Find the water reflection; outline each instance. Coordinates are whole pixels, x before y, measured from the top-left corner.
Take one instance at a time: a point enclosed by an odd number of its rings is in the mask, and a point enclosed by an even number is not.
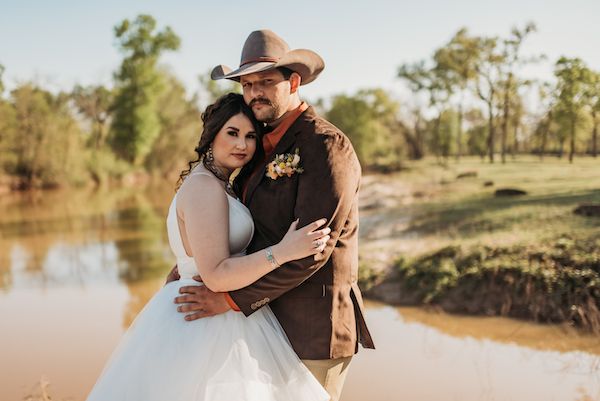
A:
[[[420,323],[454,337],[463,338],[469,337],[481,341],[489,340],[500,343],[514,343],[520,346],[546,351],[554,351],[563,352],[580,351],[600,356],[600,340],[598,336],[579,331],[567,325],[554,325],[536,324],[525,321],[493,317],[451,315],[441,312],[434,312],[419,308],[404,307],[399,309],[404,321],[408,323]],[[373,306],[384,307],[383,305],[372,302]],[[600,365],[598,371],[600,375]]]
[[[162,197],[154,198],[160,204],[152,204],[146,196],[131,191],[120,190],[103,192],[79,191],[49,193],[47,197],[39,197],[34,194],[20,194],[0,202],[3,212],[0,217],[0,283],[2,291],[22,287],[45,287],[57,285],[84,285],[92,283],[121,280],[130,283],[162,275],[172,262],[164,227],[166,207]],[[169,195],[170,190],[166,188],[165,195]]]
[[[114,267],[119,265],[119,253],[114,243],[91,243],[78,245],[58,242],[45,249],[43,257],[37,257],[22,245],[18,243],[13,245],[10,255],[10,275],[11,281],[9,289],[26,288],[51,288],[63,286],[83,286],[118,282],[118,272]]]
[[[0,399],[19,400],[29,393],[32,385],[45,373],[50,377],[52,387],[61,398],[82,399],[92,384],[106,358],[127,326],[156,289],[172,263],[164,223],[172,188],[166,186],[148,195],[128,190],[78,191],[19,194],[0,197],[0,315],[2,319],[2,340],[0,344],[0,370],[11,375],[0,375]]]
[[[114,243],[119,251],[121,264],[120,273],[122,279],[128,283],[134,283],[156,277],[164,273],[165,269],[173,259],[168,243],[165,226],[165,215],[160,215],[144,197],[138,194],[134,197],[135,207],[124,208],[117,212],[117,218],[121,231],[135,233],[135,235],[124,238],[115,239]]]
[[[560,328],[533,324],[507,319],[480,320],[431,313],[413,308],[396,308],[370,302],[368,306],[367,318],[379,348],[373,352],[363,350],[356,356],[341,401],[380,400],[442,401],[446,400],[477,401],[523,400],[530,401],[585,401],[600,400],[600,351],[597,337],[579,335],[572,345],[565,331],[560,338]],[[570,348],[570,352],[558,352],[551,343],[559,339],[558,348]],[[531,347],[536,342],[532,338],[537,338],[539,346]],[[580,345],[586,350],[576,350]],[[594,350],[595,355],[586,351]]]
[[[0,375],[0,400],[21,400],[44,373],[50,380],[53,399],[83,400],[123,331],[161,285],[173,262],[165,231],[165,218],[173,189],[165,187],[142,193],[124,190],[57,192],[0,197],[0,311],[2,330],[0,370],[9,374]],[[354,361],[342,401],[425,400],[525,400],[529,401],[568,400],[600,400],[600,340],[563,327],[538,325],[500,318],[463,317],[429,312],[419,308],[394,308],[370,301],[367,316],[379,348],[374,352],[362,350]]]

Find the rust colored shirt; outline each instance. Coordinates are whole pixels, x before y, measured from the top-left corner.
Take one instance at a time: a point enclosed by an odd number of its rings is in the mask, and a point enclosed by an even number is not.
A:
[[[290,127],[297,119],[309,106],[304,102],[302,102],[299,107],[292,111],[290,113],[281,123],[270,132],[264,135],[262,141],[265,152],[265,156],[268,158],[271,154],[285,133]]]

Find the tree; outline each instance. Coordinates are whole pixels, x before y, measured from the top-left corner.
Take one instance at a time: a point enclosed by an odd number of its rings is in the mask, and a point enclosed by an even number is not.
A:
[[[468,36],[466,28],[461,28],[446,45],[437,50],[434,54],[435,68],[440,76],[444,77],[443,82],[445,82],[449,93],[457,93],[459,97],[458,104],[458,118],[456,140],[456,159],[459,160],[462,154],[463,130],[463,106],[469,83],[475,79],[476,75],[476,63],[478,55],[478,51],[477,42],[472,38]]]
[[[484,102],[487,108],[488,130],[487,142],[488,152],[490,162],[494,163],[495,143],[495,130],[496,108],[501,78],[500,67],[505,61],[506,56],[500,50],[497,37],[486,37],[470,36],[463,27],[450,42],[450,48],[438,54],[439,63],[447,70],[452,71],[455,78],[449,82],[455,82],[466,87],[468,82],[472,82],[475,95]]]
[[[145,167],[150,171],[158,174],[165,178],[178,177],[181,170],[187,166],[187,161],[191,160],[194,155],[194,150],[198,143],[202,128],[202,124],[195,96],[190,99],[186,99],[186,93],[184,85],[167,72],[163,72],[163,80],[167,83],[166,88],[157,101],[161,129],[158,137],[154,143],[151,151],[145,161]]]
[[[132,23],[127,19],[115,27],[115,35],[118,41],[119,49],[125,56],[119,70],[115,75],[117,83],[115,100],[113,104],[114,118],[111,129],[111,140],[114,151],[126,160],[136,165],[140,165],[151,150],[154,142],[160,133],[160,123],[157,102],[163,88],[160,75],[157,69],[157,63],[160,55],[166,50],[177,50],[180,45],[180,38],[168,27],[159,32],[155,32],[156,22],[154,18],[148,15],[139,15]]]
[[[523,29],[513,28],[510,37],[502,41],[503,48],[502,51],[502,58],[504,62],[499,64],[501,77],[503,84],[503,101],[502,107],[503,113],[502,120],[501,143],[501,159],[502,163],[506,163],[506,154],[509,126],[512,119],[514,125],[517,120],[511,116],[511,105],[514,104],[518,106],[521,103],[513,100],[514,95],[518,97],[517,87],[528,83],[525,81],[520,81],[516,75],[516,67],[523,64],[526,60],[521,57],[520,52],[521,47],[524,40],[529,34],[536,31],[536,26],[531,21]]]
[[[325,117],[347,134],[354,146],[359,159],[364,166],[389,166],[394,167],[399,164],[400,139],[397,133],[398,125],[396,117],[399,106],[386,92],[381,89],[360,90],[355,96],[341,95],[334,96],[331,106]]]
[[[507,131],[512,127],[512,140],[513,138],[512,146],[508,147],[506,142],[508,141],[509,133],[505,134],[504,154],[509,148],[513,158],[514,159],[519,150],[521,141],[520,140],[520,131],[522,127],[522,121],[526,111],[522,96],[518,92],[518,87],[515,86],[510,89],[514,92],[509,97],[509,110],[512,110],[509,114]]]
[[[80,139],[81,135],[78,125],[71,115],[71,111],[69,107],[69,96],[63,93],[54,95],[31,84],[23,84],[11,92],[11,101],[15,117],[15,135],[10,145],[11,151],[14,155],[14,163],[10,165],[8,172],[19,177],[23,188],[37,187],[58,186],[68,181],[74,182],[84,180],[83,164]]]
[[[538,147],[540,160],[543,160],[548,144],[550,133],[554,118],[554,111],[556,102],[558,97],[557,88],[548,82],[542,82],[538,88],[538,97],[542,106],[543,114],[539,121],[535,130],[535,134],[539,139],[539,143]]]
[[[15,128],[16,124],[16,119],[14,109],[9,102],[5,101],[2,96],[4,89],[2,79],[4,68],[1,64],[0,67],[0,174],[5,173],[10,166],[15,164],[15,155],[12,151],[12,147],[16,136]]]
[[[555,147],[556,145],[555,152],[560,160],[564,155],[565,148],[565,144],[570,134],[570,121],[569,117],[565,111],[557,104],[553,111],[553,120],[556,124],[556,129],[554,132],[554,138],[553,138],[556,142]]]
[[[97,150],[104,146],[108,130],[108,125],[110,114],[110,109],[113,99],[113,94],[103,86],[93,86],[83,87],[77,84],[72,93],[72,98],[78,110],[84,117],[90,121],[92,128],[92,147]]]
[[[592,74],[581,59],[561,57],[556,63],[554,73],[558,80],[558,102],[557,107],[565,117],[569,124],[569,136],[570,140],[569,161],[572,164],[576,148],[576,133],[580,115],[587,103],[586,100],[587,88],[590,84],[592,80]]]
[[[457,135],[459,119],[456,111],[452,109],[448,109],[441,112],[439,127],[437,131],[437,137],[434,138],[430,146],[434,151],[436,155],[441,155],[446,161],[453,150],[454,139]]]
[[[597,158],[598,148],[598,119],[600,112],[600,73],[594,71],[590,71],[590,79],[587,86],[586,93],[586,98],[590,108],[592,120],[591,153],[594,158]]]
[[[439,138],[441,126],[442,114],[448,105],[449,99],[452,93],[452,83],[448,80],[452,79],[443,68],[427,67],[425,61],[421,61],[413,64],[404,64],[399,67],[398,72],[398,77],[405,80],[408,84],[410,89],[416,94],[423,93],[427,93],[429,100],[429,106],[436,110],[437,116],[433,123],[431,130],[434,138]],[[432,148],[436,151],[442,149],[438,145]],[[442,154],[436,153],[436,157]]]
[[[498,38],[489,38],[481,37],[476,39],[478,50],[478,59],[476,65],[476,70],[475,89],[477,96],[487,105],[488,119],[488,132],[487,141],[488,155],[490,163],[494,163],[495,145],[496,138],[495,127],[495,106],[497,102],[498,90],[500,78],[499,67],[504,61],[505,57],[498,49]]]
[[[467,143],[468,149],[470,154],[474,154],[479,156],[483,161],[487,153],[487,141],[486,137],[487,131],[487,122],[485,117],[479,108],[473,108],[465,112],[464,119],[466,124]]]
[[[399,122],[402,126],[399,128],[408,147],[408,155],[411,160],[419,160],[423,158],[425,153],[424,144],[424,139],[423,118],[421,108],[417,106],[411,110],[410,121],[410,127],[406,124]]]

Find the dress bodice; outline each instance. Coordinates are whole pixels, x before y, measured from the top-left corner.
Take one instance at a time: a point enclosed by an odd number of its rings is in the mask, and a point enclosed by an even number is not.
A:
[[[229,217],[229,222],[228,226],[230,256],[240,256],[245,254],[246,248],[249,244],[254,233],[254,224],[250,213],[246,206],[237,199],[227,194]],[[170,246],[176,258],[179,274],[181,278],[190,278],[198,274],[198,270],[195,263],[194,259],[186,254],[179,228],[176,205],[177,201],[177,192],[172,200],[167,217],[167,229]],[[199,171],[189,175],[201,174],[214,177],[209,172]],[[201,224],[201,222],[186,222],[186,224]],[[223,229],[215,226],[214,230]]]

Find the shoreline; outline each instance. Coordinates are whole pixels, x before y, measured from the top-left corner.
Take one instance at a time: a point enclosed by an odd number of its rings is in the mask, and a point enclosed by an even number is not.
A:
[[[441,166],[427,160],[411,163],[405,171],[393,174],[365,176],[361,190],[361,244],[359,281],[366,297],[397,306],[421,306],[455,314],[510,317],[536,322],[566,324],[591,333],[600,335],[600,217],[576,215],[575,210],[582,204],[600,204],[600,189],[597,172],[600,162],[590,159],[578,166],[569,166],[557,161],[540,161],[530,158],[514,164],[491,165],[475,160],[464,160],[460,163]],[[501,188],[515,188],[527,190],[525,196],[497,197],[494,192]]]
[[[361,288],[366,299],[374,300],[395,306],[406,306],[437,310],[452,314],[491,317],[509,317],[542,324],[565,324],[586,333],[600,334],[600,274],[592,269],[580,269],[569,267],[524,269],[510,264],[493,266],[494,262],[487,266],[476,265],[466,266],[460,263],[474,255],[458,255],[461,251],[454,248],[446,248],[413,261],[401,260],[385,274],[362,275]],[[600,264],[600,249],[596,249],[596,262]]]
[[[574,207],[583,202],[600,202],[600,191],[596,171],[600,166],[594,159],[575,167],[553,162],[522,161],[520,165],[489,165],[476,160],[465,160],[456,165],[442,166],[427,160],[410,164],[406,170],[390,174],[364,174],[361,191],[360,208],[360,259],[359,282],[366,297],[393,305],[416,306],[475,316],[509,316],[536,322],[565,323],[596,334],[600,333],[600,234],[598,217],[585,217],[573,214]],[[9,177],[0,175],[0,199],[18,198],[30,194],[55,193],[57,198],[61,191],[86,191],[139,189],[151,193],[154,186],[174,187],[174,180],[133,173],[122,180],[97,186],[89,185],[82,188],[66,187],[5,192]],[[494,190],[499,187],[524,184],[529,192],[525,197],[494,198]],[[91,205],[84,196],[80,201],[91,207],[86,213],[93,213],[99,206]],[[114,206],[114,201],[101,206],[107,210]],[[458,178],[466,171],[471,172],[466,178]],[[484,184],[490,181],[496,183],[491,188]]]

